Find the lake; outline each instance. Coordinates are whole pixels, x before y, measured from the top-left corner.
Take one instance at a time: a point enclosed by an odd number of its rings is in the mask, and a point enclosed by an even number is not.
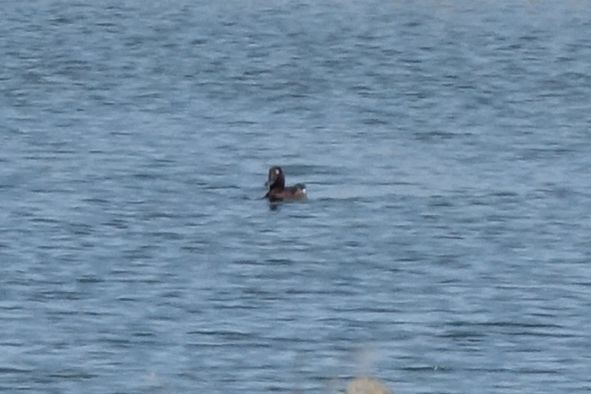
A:
[[[5,3],[0,31],[0,371],[0,393],[337,393],[355,376],[377,376],[396,393],[589,393],[591,386],[591,8],[583,1],[294,1],[84,1],[39,0]],[[282,165],[289,184],[306,183],[308,201],[272,206],[262,198],[269,166]]]

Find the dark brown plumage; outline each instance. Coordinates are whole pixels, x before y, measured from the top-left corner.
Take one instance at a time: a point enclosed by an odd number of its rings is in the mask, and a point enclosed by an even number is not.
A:
[[[268,191],[264,197],[273,202],[284,201],[291,201],[306,199],[306,188],[304,184],[296,184],[292,186],[285,186],[285,177],[282,168],[278,166],[274,166],[269,169],[267,183],[266,184]]]

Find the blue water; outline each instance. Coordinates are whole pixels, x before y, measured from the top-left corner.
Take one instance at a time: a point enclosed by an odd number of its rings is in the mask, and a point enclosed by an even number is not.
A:
[[[145,2],[137,0],[98,2],[41,0],[3,3],[0,48],[0,393],[335,393],[353,376],[377,376],[397,393],[585,393],[591,392],[591,8],[583,1],[311,1]],[[289,183],[307,183],[309,201],[272,208],[261,198],[269,165],[282,165]]]

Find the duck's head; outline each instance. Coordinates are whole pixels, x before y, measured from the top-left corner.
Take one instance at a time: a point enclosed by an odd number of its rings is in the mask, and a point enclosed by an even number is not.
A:
[[[282,168],[278,166],[274,166],[269,169],[267,183],[266,181],[266,186],[268,190],[277,189],[281,190],[285,188],[285,177]]]

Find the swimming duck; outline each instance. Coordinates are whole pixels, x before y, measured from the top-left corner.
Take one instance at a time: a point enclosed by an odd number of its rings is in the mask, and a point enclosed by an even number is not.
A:
[[[306,185],[298,183],[292,186],[285,186],[285,177],[282,168],[278,166],[274,166],[269,169],[267,183],[266,184],[268,191],[264,197],[273,202],[282,201],[291,201],[306,199]]]

